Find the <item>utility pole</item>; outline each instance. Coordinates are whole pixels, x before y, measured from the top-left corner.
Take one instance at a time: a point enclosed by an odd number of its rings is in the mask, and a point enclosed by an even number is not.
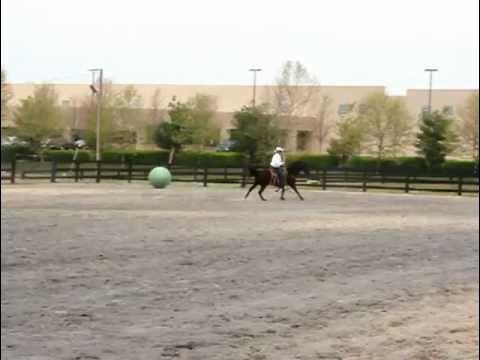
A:
[[[101,128],[100,123],[103,92],[103,69],[99,68],[100,69],[89,69],[92,73],[92,85],[89,86],[95,96],[97,100],[96,107],[97,112],[96,125],[96,160],[97,162],[101,160],[101,155],[100,148],[101,144],[100,140],[101,136]],[[98,79],[99,86],[98,90],[95,86],[95,75],[98,71],[99,74]]]
[[[429,80],[429,84],[428,103],[428,113],[431,114],[432,110],[432,92],[433,76],[433,72],[437,72],[439,70],[437,69],[429,68],[424,70],[427,72],[429,72],[430,76]]]
[[[253,108],[255,108],[256,100],[256,80],[257,72],[262,71],[262,69],[258,68],[251,68],[253,69],[249,69],[249,71],[253,72],[254,76],[253,83],[253,93],[252,102]]]

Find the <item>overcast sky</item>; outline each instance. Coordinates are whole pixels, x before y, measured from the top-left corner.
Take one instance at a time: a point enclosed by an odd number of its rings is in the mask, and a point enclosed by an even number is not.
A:
[[[391,94],[401,94],[408,88],[424,88],[428,85],[424,67],[438,67],[440,71],[435,76],[434,86],[438,88],[479,88],[479,0],[336,0],[332,1],[310,0],[134,0],[1,0],[1,62],[11,82],[89,82],[87,68],[104,67],[105,76],[119,83],[204,84],[251,84],[249,67],[260,67],[259,83],[271,84],[285,60],[300,60],[324,85],[385,85]]]

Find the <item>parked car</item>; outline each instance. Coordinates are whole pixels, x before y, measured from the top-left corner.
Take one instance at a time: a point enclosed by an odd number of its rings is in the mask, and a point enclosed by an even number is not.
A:
[[[66,142],[63,138],[47,138],[46,140],[42,141],[41,146],[42,148],[46,149],[55,150],[59,150],[64,149]]]
[[[72,150],[77,148],[80,149],[86,149],[86,143],[83,139],[77,138],[70,142],[65,140],[64,138],[50,138],[42,142],[41,146],[48,149],[55,150]]]
[[[233,151],[234,145],[235,147],[236,142],[232,140],[226,140],[224,141],[218,145],[217,144],[216,151],[219,152],[228,152]]]
[[[2,136],[1,139],[1,145],[12,145],[27,146],[29,145],[28,142],[21,140],[18,137],[14,136]]]

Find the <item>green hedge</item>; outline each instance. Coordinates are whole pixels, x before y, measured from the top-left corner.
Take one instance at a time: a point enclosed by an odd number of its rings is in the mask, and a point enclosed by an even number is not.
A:
[[[418,157],[383,158],[380,162],[375,157],[355,156],[345,166],[350,169],[367,170],[382,170],[392,173],[418,175],[422,174],[460,176],[469,176],[473,175],[476,163],[472,161],[458,161],[452,160],[446,161],[441,168],[427,170],[425,159]],[[175,165],[188,167],[211,168],[234,167],[240,168],[246,164],[243,154],[232,152],[206,152],[182,151],[176,155]],[[149,164],[165,165],[168,161],[169,152],[164,150],[142,151],[120,150],[110,150],[102,153],[103,161],[111,163],[120,163],[131,161],[135,164]],[[338,167],[340,161],[336,157],[329,155],[287,154],[287,162],[304,161],[312,169],[328,169]],[[48,150],[43,152],[45,160],[56,160],[60,162],[72,162],[74,150]],[[79,151],[78,160],[82,162],[95,160],[95,152]],[[13,149],[2,146],[2,161],[13,153]],[[28,151],[22,148],[16,151]]]
[[[464,161],[452,160],[448,160],[442,165],[443,174],[462,176],[470,176],[474,175],[476,166],[479,165],[474,161]]]
[[[28,146],[24,145],[2,145],[1,148],[1,160],[2,162],[6,162],[10,161],[16,156],[26,155],[30,155],[34,153],[32,149]]]
[[[385,158],[379,161],[376,157],[360,156],[354,156],[346,165],[346,167],[355,169],[368,170],[381,170],[393,173],[405,173],[418,174],[426,172],[426,164],[424,159],[419,157],[411,157]]]
[[[62,163],[68,163],[72,162],[75,152],[74,150],[43,150],[42,153],[42,157],[47,161],[56,161]],[[77,160],[81,162],[86,162],[92,160],[91,153],[88,151],[79,151],[77,155]]]
[[[233,152],[201,152],[186,151],[178,153],[176,161],[176,165],[179,165],[189,167],[203,167],[210,168],[233,167],[243,167],[244,163],[244,158],[242,154]]]
[[[293,162],[298,161],[302,161],[306,163],[310,169],[319,170],[334,168],[339,165],[339,160],[337,157],[330,155],[321,155],[299,154],[290,154],[292,155],[287,154],[287,165]]]
[[[176,155],[175,165],[189,167],[238,167],[242,167],[243,161],[243,155],[236,153],[202,152],[183,151]],[[136,164],[154,164],[163,165],[167,164],[169,156],[169,152],[164,150],[144,151],[114,150],[110,150],[102,153],[102,161],[109,163],[122,163],[130,161]],[[59,162],[73,162],[74,150],[48,150],[43,152],[44,159],[51,161],[55,160]],[[79,151],[77,158],[80,162],[95,161],[95,153],[87,151]]]

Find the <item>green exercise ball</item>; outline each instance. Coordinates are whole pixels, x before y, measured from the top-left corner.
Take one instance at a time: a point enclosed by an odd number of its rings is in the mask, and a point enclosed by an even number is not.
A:
[[[148,179],[151,185],[156,188],[164,188],[168,185],[170,184],[172,177],[168,169],[164,167],[156,167],[151,170],[149,174]]]

